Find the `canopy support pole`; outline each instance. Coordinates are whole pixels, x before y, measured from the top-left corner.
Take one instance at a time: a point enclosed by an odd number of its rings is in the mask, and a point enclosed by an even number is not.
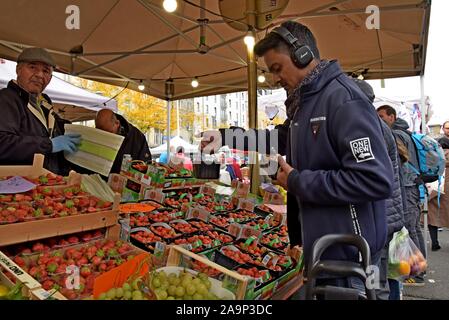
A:
[[[247,46],[247,61],[248,91],[249,121],[249,128],[253,129],[257,129],[258,125],[257,112],[257,65],[253,47]],[[248,158],[253,161],[250,161],[251,193],[258,195],[258,192],[260,183],[259,170],[259,161],[257,152],[252,152],[253,156]],[[248,35],[252,35],[256,40],[256,34],[254,27],[256,23],[256,16],[255,18],[256,9],[255,0],[246,0],[246,10],[248,25],[253,27],[249,30]]]
[[[165,84],[165,91],[167,99],[167,163],[171,162],[170,161],[170,145],[171,127],[171,123],[170,119],[171,119],[172,100],[174,93],[174,84],[172,79],[168,79]]]

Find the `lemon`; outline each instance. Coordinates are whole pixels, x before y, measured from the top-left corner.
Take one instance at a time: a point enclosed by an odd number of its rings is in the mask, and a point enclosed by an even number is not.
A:
[[[0,284],[0,299],[5,297],[9,292],[9,288],[5,286]]]

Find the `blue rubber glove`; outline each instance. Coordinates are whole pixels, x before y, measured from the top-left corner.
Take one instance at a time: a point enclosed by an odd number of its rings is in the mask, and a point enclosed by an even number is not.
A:
[[[69,153],[73,153],[77,151],[77,146],[81,141],[81,134],[72,133],[71,134],[67,134],[55,137],[56,138],[51,139],[52,143],[52,153],[56,153],[61,151],[65,151]]]

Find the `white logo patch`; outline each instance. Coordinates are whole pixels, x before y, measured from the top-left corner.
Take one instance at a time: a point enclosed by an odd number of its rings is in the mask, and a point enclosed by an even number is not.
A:
[[[358,163],[367,161],[375,159],[371,149],[370,140],[367,136],[366,138],[357,139],[357,140],[350,141],[350,146],[353,154],[357,162]]]

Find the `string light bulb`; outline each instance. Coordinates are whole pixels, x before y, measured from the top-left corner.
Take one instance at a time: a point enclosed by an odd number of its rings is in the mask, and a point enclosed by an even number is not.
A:
[[[145,85],[144,85],[142,80],[141,80],[138,86],[138,88],[141,92],[142,91],[145,89]]]
[[[193,80],[192,78],[191,85],[193,88],[197,88],[199,85],[198,79],[195,77]]]
[[[163,7],[166,11],[170,13],[174,12],[177,8],[177,1],[175,0],[164,0],[163,3]]]
[[[247,35],[244,38],[244,43],[246,44],[247,48],[252,50],[254,47],[255,43],[255,39],[251,31],[249,31]]]
[[[267,80],[266,79],[263,71],[262,74],[261,73],[258,77],[258,81],[259,83],[263,83]]]

